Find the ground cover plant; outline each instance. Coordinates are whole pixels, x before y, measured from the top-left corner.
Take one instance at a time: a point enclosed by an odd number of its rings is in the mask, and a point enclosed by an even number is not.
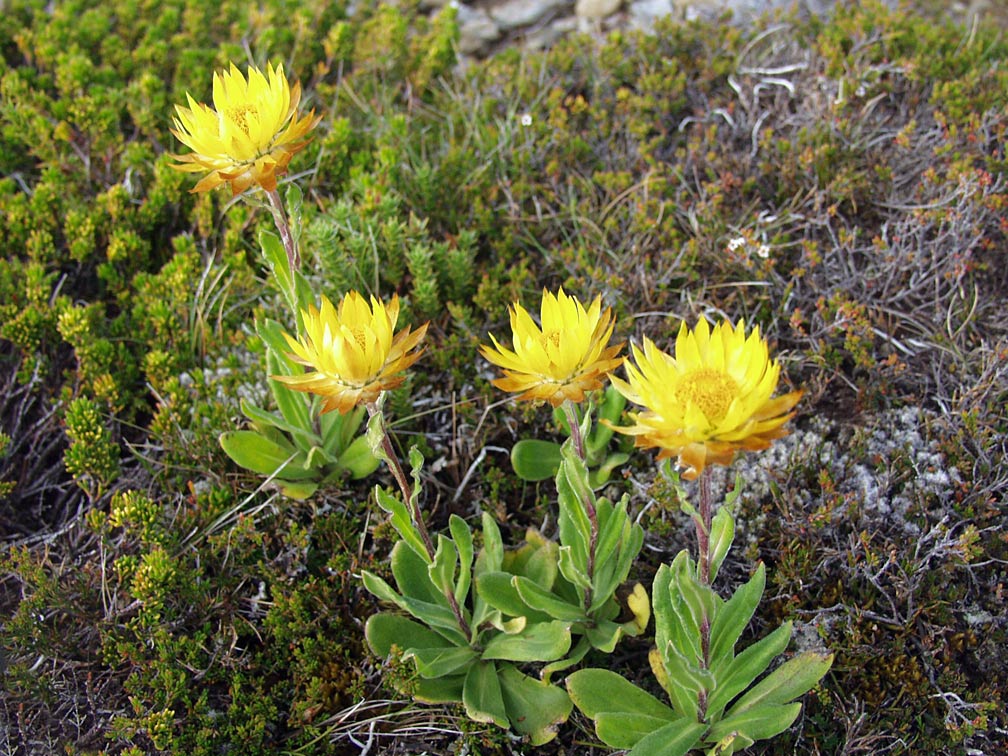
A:
[[[501,371],[485,359],[491,332],[506,349],[509,309],[561,290],[610,313],[613,341],[671,350],[683,324],[739,322],[758,327],[781,367],[780,395],[804,391],[786,436],[702,476],[717,501],[732,491],[733,538],[713,572],[724,595],[762,594],[736,652],[792,627],[784,658],[834,658],[810,694],[775,738],[757,740],[748,753],[997,753],[1006,740],[1005,435],[1006,427],[1005,38],[994,21],[968,25],[866,3],[819,20],[780,16],[753,27],[666,21],[652,34],[618,32],[603,42],[572,36],[544,54],[514,51],[456,66],[454,15],[375,3],[149,4],[11,1],[0,19],[0,382],[0,623],[0,753],[610,753],[606,716],[589,693],[593,675],[619,674],[628,686],[665,702],[675,654],[647,663],[657,634],[675,634],[672,607],[653,598],[658,585],[688,585],[698,486],[684,488],[626,435],[586,422],[582,462],[561,448],[582,418],[500,393]],[[621,634],[615,647],[589,642],[574,666],[552,673],[578,703],[555,729],[523,729],[492,705],[413,703],[411,695],[428,682],[407,649],[388,642],[404,621],[391,602],[422,552],[398,546],[416,524],[396,477],[361,442],[366,416],[300,416],[275,376],[298,375],[282,332],[297,335],[299,304],[339,303],[349,290],[397,307],[398,328],[423,329],[424,352],[385,393],[381,413],[394,455],[415,462],[413,485],[436,551],[451,539],[462,564],[469,531],[473,558],[498,534],[526,579],[560,533],[553,465],[565,467],[640,536],[639,554],[599,609]],[[300,113],[314,111],[311,141],[285,156],[275,194],[266,170],[247,192],[190,191],[203,176],[175,170],[190,148],[172,136],[174,105],[212,101],[212,73],[276,65],[301,86]],[[511,650],[494,667],[515,691],[567,651],[515,659]],[[643,420],[638,407],[589,384],[585,398],[617,429]],[[248,465],[249,432],[270,438],[283,455],[269,470]],[[301,250],[300,279],[282,277],[292,242]],[[638,632],[641,584],[655,616]],[[543,619],[537,640],[555,642],[564,629]],[[466,596],[462,584],[439,582],[440,600]],[[273,235],[278,214],[290,220],[291,239]],[[272,474],[300,450],[305,460]]]

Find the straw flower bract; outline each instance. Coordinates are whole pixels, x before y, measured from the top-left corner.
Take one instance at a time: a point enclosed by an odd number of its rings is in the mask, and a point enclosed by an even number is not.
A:
[[[312,111],[302,117],[296,115],[301,95],[300,83],[289,86],[281,64],[274,68],[268,65],[265,74],[257,68],[250,66],[247,79],[232,63],[229,70],[213,74],[213,108],[197,102],[187,93],[188,108],[177,105],[172,132],[181,142],[194,151],[190,154],[173,156],[180,162],[173,167],[186,172],[207,173],[191,191],[196,192],[208,191],[228,182],[234,196],[255,184],[268,192],[276,190],[277,176],[284,173],[292,156],[308,143],[307,134],[321,119]]]
[[[556,295],[543,290],[539,326],[517,301],[510,310],[513,349],[501,345],[494,335],[489,335],[494,346],[480,345],[481,352],[487,360],[503,369],[504,377],[492,381],[495,386],[505,391],[520,392],[519,399],[547,401],[555,407],[560,406],[565,400],[582,401],[586,393],[601,387],[607,373],[622,363],[623,357],[616,357],[623,345],[608,346],[614,323],[611,308],[601,309],[601,297],[597,296],[587,310],[577,298],[568,296],[561,287]]]
[[[302,313],[305,334],[298,340],[284,333],[292,352],[290,357],[315,371],[295,376],[276,375],[272,377],[296,390],[315,394],[324,398],[323,412],[335,410],[345,413],[360,405],[374,402],[382,391],[396,387],[404,381],[403,371],[418,360],[423,350],[417,348],[427,331],[427,323],[413,331],[408,327],[394,334],[400,307],[398,297],[394,296],[388,305],[372,296],[369,302],[356,291],[349,291],[336,308],[329,299],[322,297],[321,310],[312,306]]]
[[[635,443],[641,447],[658,447],[658,459],[677,456],[679,463],[686,468],[683,478],[694,480],[708,464],[729,464],[737,450],[764,450],[775,439],[788,434],[783,424],[794,415],[792,410],[803,393],[799,390],[771,399],[779,381],[780,365],[770,358],[766,341],[760,337],[758,325],[747,338],[743,320],[733,328],[730,322],[719,323],[712,329],[702,317],[693,331],[682,324],[676,340],[674,357],[658,349],[653,342],[645,338],[642,349],[634,345],[633,354],[636,365],[626,363],[627,381],[611,376],[614,387],[629,400],[645,408],[644,412],[632,413],[633,426],[616,428],[621,432],[636,436]]]

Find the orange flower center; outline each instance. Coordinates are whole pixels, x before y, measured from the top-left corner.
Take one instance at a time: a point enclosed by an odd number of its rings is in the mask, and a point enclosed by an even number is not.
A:
[[[250,129],[247,116],[250,113],[258,115],[258,110],[256,106],[251,104],[242,104],[227,109],[226,113],[229,119],[243,131],[248,136],[250,136]]]
[[[674,391],[676,401],[685,404],[691,402],[700,409],[711,423],[716,424],[723,420],[739,387],[737,383],[728,375],[721,371],[713,368],[700,368],[689,373],[681,378]]]

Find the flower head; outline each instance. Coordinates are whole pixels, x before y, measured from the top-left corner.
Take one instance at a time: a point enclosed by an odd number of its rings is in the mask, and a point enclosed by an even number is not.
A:
[[[486,359],[504,370],[505,377],[493,381],[494,385],[505,391],[521,392],[519,399],[549,401],[555,408],[568,399],[580,403],[587,392],[601,387],[606,373],[616,368],[624,359],[617,356],[623,345],[607,346],[613,330],[613,318],[610,307],[602,310],[600,297],[596,297],[587,310],[575,297],[570,297],[560,288],[556,296],[544,289],[540,314],[541,327],[535,323],[527,311],[517,302],[510,311],[513,349],[504,348],[491,333],[493,347],[481,344],[481,352]]]
[[[302,313],[305,334],[299,341],[285,333],[294,360],[315,370],[298,376],[272,376],[293,389],[318,395],[326,399],[322,412],[337,410],[345,414],[357,406],[375,401],[382,391],[400,385],[404,379],[402,372],[418,360],[424,350],[416,348],[426,333],[427,323],[414,331],[408,327],[394,335],[394,329],[399,313],[399,301],[396,295],[387,306],[372,296],[369,302],[356,291],[349,291],[337,307],[323,296],[320,310],[312,306]]]
[[[265,74],[255,67],[250,67],[247,80],[232,63],[229,71],[213,74],[213,108],[195,101],[187,94],[189,108],[177,105],[172,132],[181,142],[194,151],[190,154],[173,156],[180,162],[174,167],[185,172],[208,173],[193,188],[193,192],[208,191],[227,182],[235,195],[255,184],[267,191],[276,190],[277,176],[284,173],[292,156],[309,142],[304,136],[322,119],[311,112],[300,118],[296,114],[301,94],[300,83],[289,86],[281,64],[274,68],[268,65]]]
[[[634,425],[616,430],[636,436],[636,446],[660,448],[659,459],[675,456],[686,469],[682,477],[692,480],[700,474],[707,464],[729,464],[737,450],[765,450],[771,441],[788,434],[782,425],[793,416],[792,409],[801,397],[801,390],[771,398],[778,384],[780,365],[769,357],[767,342],[760,337],[758,326],[746,338],[743,320],[733,328],[730,322],[719,323],[712,330],[705,319],[701,319],[693,331],[682,325],[676,340],[674,357],[660,350],[647,338],[642,349],[633,346],[635,365],[626,363],[628,382],[611,376],[614,387],[631,401],[644,407],[645,411],[633,414]]]

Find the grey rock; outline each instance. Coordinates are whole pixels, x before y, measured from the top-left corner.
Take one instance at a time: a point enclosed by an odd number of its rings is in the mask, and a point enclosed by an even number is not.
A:
[[[486,11],[481,8],[474,8],[460,3],[457,7],[457,20],[459,27],[459,50],[462,54],[471,55],[485,50],[488,45],[501,37],[501,30]]]
[[[566,0],[506,0],[500,4],[491,8],[489,12],[492,19],[505,31],[534,24],[549,14],[568,4]]]
[[[575,9],[578,17],[589,19],[601,19],[613,14],[620,9],[623,0],[577,0]]]
[[[657,19],[670,15],[674,12],[673,0],[638,0],[630,5],[628,11],[629,16],[628,21],[631,27],[648,31],[652,30]]]

